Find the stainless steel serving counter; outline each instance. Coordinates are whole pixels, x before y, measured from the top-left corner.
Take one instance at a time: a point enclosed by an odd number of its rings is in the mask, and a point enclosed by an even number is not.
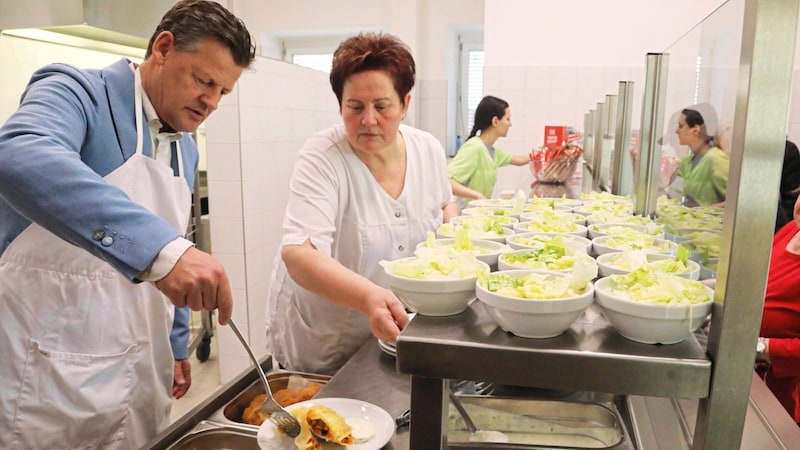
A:
[[[612,393],[626,396],[624,418],[631,429],[636,448],[673,450],[690,447],[694,418],[685,412],[695,410],[699,400],[707,397],[712,364],[695,335],[680,344],[666,345],[639,344],[621,337],[593,306],[562,335],[548,339],[528,339],[516,337],[501,330],[490,318],[480,302],[475,301],[463,314],[444,317],[416,316],[397,341],[397,369],[412,375],[411,406],[413,419],[410,436],[410,447],[419,450],[447,448],[446,429],[447,406],[446,379],[480,380],[525,387],[575,390]],[[759,389],[756,404],[751,399],[745,435],[763,437],[755,442],[744,438],[741,449],[792,448],[782,444],[797,445],[800,441],[800,431],[772,396]],[[753,384],[757,389],[762,382],[756,378]],[[664,403],[683,407],[665,407]],[[775,446],[765,446],[764,442],[770,442]]]

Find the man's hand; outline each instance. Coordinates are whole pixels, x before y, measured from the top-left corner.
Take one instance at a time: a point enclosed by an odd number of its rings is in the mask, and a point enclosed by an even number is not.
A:
[[[187,358],[183,360],[175,360],[174,369],[174,376],[172,393],[175,399],[179,399],[187,393],[191,385],[191,367],[190,362]]]
[[[155,283],[156,287],[167,296],[174,305],[180,307],[188,305],[193,311],[218,309],[219,323],[223,325],[227,323],[232,314],[233,302],[229,281],[226,273],[220,262],[212,256],[191,246],[181,257],[170,272],[163,278]]]

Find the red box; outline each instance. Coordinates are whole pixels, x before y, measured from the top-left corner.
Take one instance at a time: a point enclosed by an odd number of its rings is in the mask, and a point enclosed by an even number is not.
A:
[[[567,142],[569,135],[567,126],[545,126],[545,130],[544,145],[550,147],[555,146],[559,146]]]

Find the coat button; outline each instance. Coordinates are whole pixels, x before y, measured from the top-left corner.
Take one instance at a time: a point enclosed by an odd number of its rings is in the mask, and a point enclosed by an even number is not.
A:
[[[93,232],[92,239],[96,241],[99,241],[104,238],[105,234],[105,231],[102,229],[100,229]]]
[[[398,250],[403,251],[405,247],[403,245],[399,245],[401,246],[398,246]]]
[[[101,245],[107,247],[112,245],[114,241],[112,237],[108,236],[104,236],[101,241]]]
[[[397,218],[401,217],[401,213],[399,212],[395,212],[395,217]]]

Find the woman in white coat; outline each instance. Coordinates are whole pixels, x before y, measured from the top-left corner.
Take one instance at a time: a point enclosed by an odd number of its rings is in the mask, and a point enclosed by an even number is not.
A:
[[[393,343],[409,319],[403,305],[389,289],[379,260],[409,257],[418,243],[445,221],[457,214],[446,172],[445,151],[431,134],[400,124],[409,106],[415,75],[415,63],[407,47],[393,36],[384,34],[361,34],[343,41],[334,54],[330,81],[338,100],[344,124],[322,131],[307,141],[299,153],[290,184],[290,192],[284,222],[284,234],[273,274],[267,314],[267,338],[272,354],[281,365],[293,370],[333,374],[372,336]]]

